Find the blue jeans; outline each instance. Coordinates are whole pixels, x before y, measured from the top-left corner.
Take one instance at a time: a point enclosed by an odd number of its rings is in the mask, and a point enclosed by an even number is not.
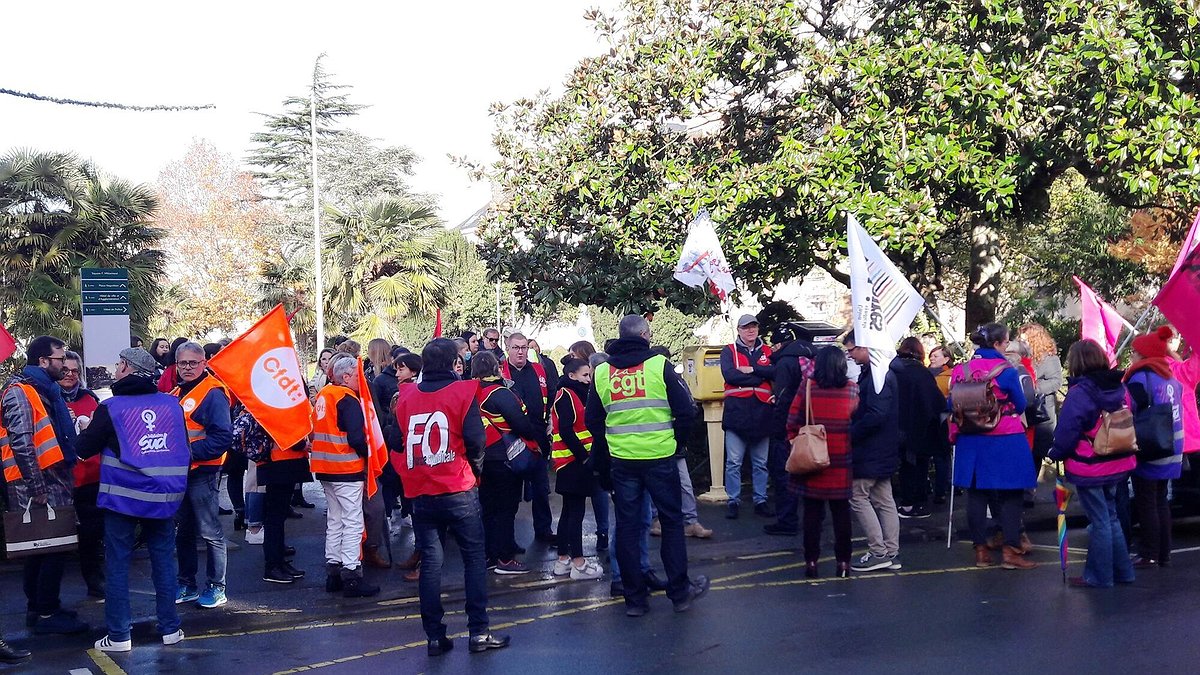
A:
[[[642,530],[638,539],[640,549],[639,556],[639,564],[643,574],[651,569],[648,549],[649,529],[652,519],[651,511],[653,506],[648,493],[643,496],[643,513],[639,516],[642,524]],[[621,573],[617,553],[617,540],[615,530],[609,542],[610,560],[613,584],[621,582]]]
[[[221,524],[218,517],[218,473],[193,473],[189,475],[186,495],[175,517],[177,527],[175,541],[179,567],[178,580],[180,585],[195,587],[198,567],[198,558],[195,545],[197,532],[207,545],[207,583],[224,589],[226,585],[227,551]]]
[[[725,467],[725,486],[729,503],[739,505],[741,490],[741,470],[743,461],[747,453],[750,457],[752,470],[753,500],[755,505],[765,504],[767,500],[768,471],[767,466],[769,438],[763,438],[748,442],[737,433],[732,431],[725,431],[726,462]]]
[[[1134,571],[1118,516],[1116,504],[1117,485],[1090,487],[1077,487],[1078,496],[1089,521],[1088,529],[1089,543],[1083,578],[1090,586],[1111,587],[1116,582],[1129,583],[1134,580]]]
[[[441,495],[416,497],[412,501],[412,518],[417,550],[421,553],[419,591],[422,622],[429,641],[446,637],[446,627],[443,622],[444,612],[441,599],[441,570],[443,562],[443,549],[440,536],[448,530],[453,534],[458,544],[464,565],[466,611],[470,636],[484,634],[488,631],[486,565],[484,547],[484,535],[480,503],[476,489],[468,491]]]
[[[617,526],[616,532],[617,556],[624,571],[622,578],[626,605],[632,607],[646,607],[648,599],[648,591],[640,564],[639,541],[643,536],[646,510],[644,495],[648,494],[658,510],[662,531],[660,552],[666,576],[667,594],[675,603],[684,600],[689,592],[688,564],[681,501],[681,486],[675,457],[651,460],[624,460],[613,458],[611,470]]]
[[[264,508],[265,494],[260,492],[249,492],[244,494],[245,506],[245,519],[248,526],[261,526],[264,521]]]
[[[175,633],[181,626],[175,603],[177,571],[173,544],[174,522],[170,519],[156,519],[136,518],[105,510],[106,587],[105,602],[105,618],[109,637],[116,641],[130,640],[131,612],[129,589],[129,571],[135,539],[135,527],[140,524],[150,558],[156,601],[158,634],[165,635]]]

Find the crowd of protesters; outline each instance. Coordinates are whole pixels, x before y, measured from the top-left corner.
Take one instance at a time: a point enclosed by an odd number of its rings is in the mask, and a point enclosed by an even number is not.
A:
[[[470,652],[506,647],[510,639],[488,631],[486,574],[519,575],[542,570],[526,561],[516,521],[523,502],[530,502],[533,541],[558,551],[548,573],[581,581],[605,578],[632,618],[647,613],[651,591],[665,591],[677,611],[686,611],[708,590],[708,579],[688,574],[686,539],[713,536],[699,520],[685,449],[699,409],[664,348],[652,346],[651,323],[632,314],[602,352],[589,342],[576,342],[557,364],[524,334],[489,328],[427,343],[418,353],[378,338],[363,346],[341,336],[319,354],[309,384],[314,429],[308,441],[280,448],[207,365],[224,344],[160,338],[122,350],[110,398],[103,400],[82,385],[83,360],[62,341],[45,335],[28,342],[25,367],[3,388],[1,436],[7,509],[73,507],[78,521],[78,556],[88,595],[105,598],[105,634],[94,646],[103,651],[131,650],[128,574],[135,545],[147,547],[156,594],[157,630],[166,646],[184,639],[177,604],[215,610],[228,600],[225,514],[263,554],[263,582],[292,585],[305,577],[286,538],[286,523],[312,507],[301,486],[315,479],[326,498],[325,590],[351,599],[379,593],[362,570],[392,567],[389,537],[411,526],[416,546],[398,566],[417,585],[430,656],[450,650],[440,592],[444,539],[453,536],[463,557]],[[973,353],[914,337],[903,340],[882,378],[872,371],[873,352],[847,335],[841,344],[818,345],[800,323],[783,322],[767,342],[760,337],[758,317],[746,314],[736,322],[737,337],[723,351],[726,518],[742,518],[743,464],[749,462],[752,509],[769,535],[802,537],[806,577],[818,579],[825,514],[831,515],[836,575],[900,569],[900,521],[924,519],[956,489],[964,494],[975,565],[1017,570],[1036,568],[1023,520],[1045,461],[1060,462],[1089,520],[1088,560],[1074,587],[1105,587],[1134,581],[1134,570],[1169,565],[1171,551],[1170,480],[1179,478],[1184,453],[1200,451],[1196,398],[1200,362],[1167,326],[1133,339],[1133,363],[1122,372],[1096,342],[1079,341],[1067,352],[1066,390],[1058,348],[1043,326],[987,324],[970,333]],[[24,557],[25,621],[34,634],[71,634],[90,630],[59,598],[67,553],[54,552]],[[828,466],[796,475],[786,471],[792,440],[811,424],[824,426]],[[360,403],[369,392],[391,461],[371,460],[369,417]],[[663,578],[653,569],[648,551],[651,536],[660,538]],[[30,655],[0,640],[0,661],[19,662]],[[866,537],[866,551],[852,555],[852,520]],[[593,513],[596,547],[584,548],[588,503]],[[556,524],[550,497],[550,471],[561,505]],[[138,451],[148,438],[159,444],[155,455]],[[204,542],[205,564],[201,578],[196,538]],[[219,506],[223,482],[232,508]],[[1135,514],[1140,536],[1130,556]]]

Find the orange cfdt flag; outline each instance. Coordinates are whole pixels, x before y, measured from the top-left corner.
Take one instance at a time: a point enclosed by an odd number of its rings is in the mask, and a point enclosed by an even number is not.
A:
[[[288,448],[306,438],[312,431],[312,407],[307,394],[307,388],[283,306],[278,305],[248,330],[215,355],[208,363],[209,367],[243,404],[281,448]]]
[[[366,490],[368,498],[374,496],[378,489],[378,480],[388,459],[388,454],[369,383],[366,378],[362,360],[359,358],[358,365],[359,399],[365,422],[365,433],[369,450],[367,465],[367,479]]]

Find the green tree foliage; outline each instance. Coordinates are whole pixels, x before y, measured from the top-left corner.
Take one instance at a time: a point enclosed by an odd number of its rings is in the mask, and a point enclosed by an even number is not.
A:
[[[943,293],[947,279],[961,274],[969,323],[994,317],[999,296],[1006,232],[1032,226],[1048,213],[1052,185],[1071,168],[1114,205],[1162,205],[1182,214],[1200,193],[1197,145],[1186,141],[1200,133],[1200,107],[1195,103],[1200,57],[1195,51],[1196,15],[1172,0],[1085,2],[1080,0],[895,2],[889,1],[804,3],[732,0],[629,0],[616,18],[594,12],[592,18],[611,50],[581,62],[567,80],[562,96],[544,95],[496,107],[498,162],[478,170],[490,176],[504,197],[491,212],[484,233],[487,262],[531,298],[593,303],[624,310],[650,308],[665,302],[688,310],[710,309],[703,295],[670,281],[688,220],[700,206],[711,210],[736,276],[759,293],[819,265],[843,281],[845,211],[854,212],[926,295]]]
[[[57,336],[78,347],[82,334],[79,275],[81,267],[121,267],[129,269],[131,329],[142,334],[153,311],[167,260],[161,248],[165,233],[152,221],[158,204],[153,189],[105,175],[94,166],[68,153],[14,150],[0,160],[0,322],[22,343],[43,333]]]
[[[655,312],[651,322],[652,344],[665,346],[671,351],[673,359],[678,361],[683,348],[701,343],[701,339],[696,337],[695,330],[707,321],[707,317],[686,314],[674,308],[668,307]],[[602,351],[606,340],[618,338],[618,324],[624,314],[600,307],[590,307],[589,311],[592,322],[596,349]]]

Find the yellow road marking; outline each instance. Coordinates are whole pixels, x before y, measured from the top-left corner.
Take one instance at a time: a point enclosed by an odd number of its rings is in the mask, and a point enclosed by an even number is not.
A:
[[[97,649],[88,649],[87,654],[100,669],[104,675],[126,675],[126,673],[108,654]]]
[[[789,555],[794,555],[795,551],[782,550],[784,551],[776,551],[765,553],[749,555],[739,556],[736,557],[737,560],[750,560]]]

